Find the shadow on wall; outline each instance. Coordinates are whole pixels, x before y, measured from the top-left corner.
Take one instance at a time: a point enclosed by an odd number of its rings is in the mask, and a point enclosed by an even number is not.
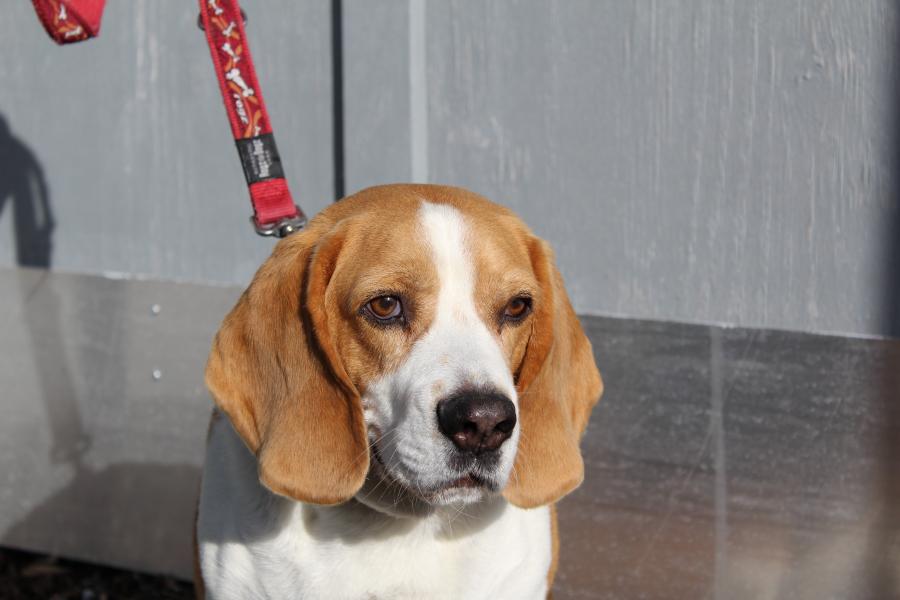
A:
[[[42,404],[52,446],[37,478],[50,478],[58,489],[35,505],[0,532],[0,544],[132,567],[144,565],[150,556],[162,571],[184,575],[190,570],[192,515],[200,475],[198,467],[183,464],[121,463],[97,468],[85,459],[94,441],[80,408],[89,406],[97,393],[112,398],[125,398],[128,392],[124,374],[128,371],[119,351],[126,332],[122,324],[112,323],[102,339],[92,338],[92,348],[76,348],[82,356],[93,353],[95,363],[100,365],[87,379],[69,359],[65,349],[73,349],[73,341],[63,339],[64,325],[63,299],[48,271],[52,265],[55,224],[49,186],[41,163],[28,145],[15,135],[5,117],[0,114],[0,216],[11,209],[16,263],[27,268],[18,270],[21,294],[19,300],[38,391],[33,400]],[[110,306],[120,306],[123,299],[106,297]],[[66,475],[48,466],[64,466]]]
[[[895,341],[889,345],[882,395],[884,415],[881,425],[881,449],[882,511],[880,527],[881,536],[876,545],[870,549],[870,560],[877,566],[879,575],[876,590],[890,590],[893,598],[900,598],[900,481],[895,470],[900,462],[900,31],[895,36],[891,66],[891,96],[887,105],[893,107],[892,138],[888,165],[889,189],[889,218],[885,219],[886,230],[882,232],[885,243],[885,267],[883,273],[883,333]]]
[[[83,430],[70,369],[61,338],[60,300],[52,286],[46,286],[46,274],[35,281],[23,272],[23,284],[27,279],[28,284],[20,286],[24,293],[21,299],[34,365],[37,369],[42,398],[52,430],[54,443],[51,458],[54,463],[77,462],[90,445],[90,440]],[[19,266],[49,269],[52,262],[52,237],[55,226],[48,186],[42,166],[30,148],[13,134],[5,117],[0,114],[0,217],[6,207],[11,204],[13,213],[13,232],[15,239],[16,261]]]
[[[55,225],[49,195],[49,191],[41,165],[27,145],[13,135],[4,116],[0,114],[0,216],[8,204],[12,204],[17,265],[47,268],[51,266],[52,252],[52,236]]]
[[[883,331],[886,335],[900,339],[900,31],[897,31],[891,65],[891,95],[887,105],[895,108],[892,117],[892,135],[889,160],[887,167],[889,180],[889,218],[885,219],[886,230],[881,233],[886,241],[885,256],[883,307]]]

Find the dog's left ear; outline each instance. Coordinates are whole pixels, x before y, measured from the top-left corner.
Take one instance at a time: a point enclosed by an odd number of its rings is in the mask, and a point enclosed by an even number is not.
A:
[[[206,370],[206,385],[249,449],[256,454],[260,481],[273,492],[307,503],[334,504],[348,500],[362,487],[369,464],[368,445],[360,397],[346,373],[332,335],[335,315],[329,313],[326,294],[343,242],[343,232],[329,229],[320,221],[280,242],[222,325],[215,339]]]
[[[529,252],[533,270],[539,282],[541,292],[535,307],[531,334],[522,363],[518,371],[519,417],[521,432],[515,465],[504,496],[518,507],[530,508],[555,502],[578,486],[583,481],[584,469],[579,444],[591,411],[602,393],[603,385],[593,357],[591,346],[571,305],[563,285],[562,278],[554,264],[552,252],[545,242],[533,237],[529,242]]]

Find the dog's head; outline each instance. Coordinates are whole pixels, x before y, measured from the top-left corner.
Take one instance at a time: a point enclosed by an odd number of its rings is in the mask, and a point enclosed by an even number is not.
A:
[[[427,505],[474,501],[499,490],[515,505],[531,507],[553,502],[579,485],[584,475],[578,442],[603,387],[588,342],[573,311],[548,248],[509,211],[462,189],[433,186],[399,185],[367,189],[326,209],[304,230],[280,242],[218,331],[207,367],[206,384],[248,447],[257,455],[261,482],[274,492],[305,502],[332,504],[360,495],[366,479],[400,488]]]

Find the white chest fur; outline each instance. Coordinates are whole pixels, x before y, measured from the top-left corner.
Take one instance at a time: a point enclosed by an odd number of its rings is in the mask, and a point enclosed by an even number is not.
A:
[[[217,418],[211,430],[202,484],[198,529],[200,561],[209,600],[242,599],[425,599],[536,599],[546,597],[546,580],[551,558],[550,511],[545,507],[523,511],[499,498],[487,503],[447,509],[428,517],[400,519],[383,515],[354,501],[334,507],[306,505],[275,496],[259,485],[254,459],[225,418]]]

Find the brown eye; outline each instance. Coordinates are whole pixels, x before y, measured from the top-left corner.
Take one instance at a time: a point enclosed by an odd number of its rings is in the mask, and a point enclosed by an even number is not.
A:
[[[504,312],[504,319],[512,321],[518,320],[524,318],[529,313],[531,306],[531,299],[527,297],[516,297],[509,301]]]
[[[382,321],[388,321],[399,317],[402,312],[402,305],[399,299],[393,296],[383,296],[372,299],[365,305],[369,313],[375,318]]]

